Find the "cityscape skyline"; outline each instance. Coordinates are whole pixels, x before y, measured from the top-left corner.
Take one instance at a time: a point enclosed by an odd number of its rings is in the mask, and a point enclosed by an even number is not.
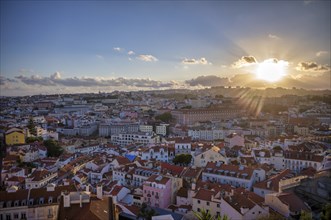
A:
[[[135,90],[193,88],[201,88],[213,86],[243,86],[260,88],[281,86],[311,89],[330,89],[330,1],[273,1],[261,2],[257,1],[213,2],[188,1],[174,2],[107,2],[101,1],[39,2],[1,1],[1,46],[0,93],[5,96],[59,93],[96,92],[100,91],[109,92],[116,90]],[[264,65],[282,68],[279,75],[268,75],[276,69],[267,68],[262,71]]]

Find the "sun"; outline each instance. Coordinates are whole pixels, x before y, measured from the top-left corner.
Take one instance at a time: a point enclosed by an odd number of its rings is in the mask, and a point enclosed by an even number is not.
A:
[[[275,82],[280,80],[286,75],[287,65],[288,67],[288,62],[282,60],[278,60],[273,58],[272,59],[268,59],[258,64],[257,68],[256,73],[255,72],[257,78],[263,80],[270,82]]]

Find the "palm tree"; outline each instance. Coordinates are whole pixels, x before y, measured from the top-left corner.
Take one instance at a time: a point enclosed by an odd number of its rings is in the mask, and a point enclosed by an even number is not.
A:
[[[146,220],[151,220],[153,216],[155,216],[159,214],[153,209],[149,207],[148,208],[146,203],[143,203],[140,209],[137,217],[139,218],[137,219]]]
[[[206,209],[203,209],[199,212],[193,211],[195,217],[199,220],[230,220],[230,218],[226,215],[222,215],[212,216],[210,212],[205,210]]]

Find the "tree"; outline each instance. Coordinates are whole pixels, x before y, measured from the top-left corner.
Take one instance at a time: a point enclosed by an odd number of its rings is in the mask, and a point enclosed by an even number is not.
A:
[[[45,140],[43,143],[44,145],[47,149],[47,156],[50,157],[58,157],[63,153],[63,149],[59,144],[58,142],[50,139],[51,140]]]
[[[151,220],[153,216],[157,216],[158,214],[155,210],[149,207],[148,207],[146,203],[143,203],[139,211],[138,216],[137,214],[138,219],[145,220]]]
[[[37,135],[37,131],[32,117],[30,117],[28,123],[27,127],[28,127],[30,134],[37,136],[35,135]]]
[[[321,220],[327,220],[331,219],[331,203],[326,204],[323,208],[323,209],[321,213]]]
[[[5,158],[6,154],[6,146],[4,138],[0,138],[0,174],[2,174],[3,164],[3,159]],[[0,189],[2,189],[2,175],[0,175]]]
[[[38,141],[38,142],[43,140],[43,138],[41,137],[27,137],[26,139],[26,143],[32,143],[36,141]]]
[[[170,122],[172,119],[172,114],[170,112],[166,112],[162,114],[155,117],[156,120],[161,120],[161,121],[166,123],[170,123]]]
[[[311,213],[304,211],[302,211],[300,215],[300,219],[298,220],[312,220],[312,216]]]
[[[193,211],[195,217],[199,220],[230,220],[228,216],[226,215],[222,215],[212,216],[210,212],[205,210],[206,209],[203,209],[199,212]]]
[[[174,163],[176,164],[180,164],[186,166],[190,164],[192,159],[192,155],[188,154],[179,154],[178,156],[177,154],[173,160]]]

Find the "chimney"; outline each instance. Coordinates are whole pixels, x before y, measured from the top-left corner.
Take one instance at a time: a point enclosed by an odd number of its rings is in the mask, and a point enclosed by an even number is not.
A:
[[[267,184],[267,185],[268,190],[271,186],[271,181],[268,181]]]
[[[64,205],[65,209],[66,207],[70,207],[70,193],[66,191],[63,193],[63,196]]]
[[[55,184],[51,183],[50,182],[47,186],[47,192],[54,191],[55,191]]]
[[[86,192],[90,192],[90,188],[89,184],[87,185],[86,186]]]
[[[83,201],[81,200],[83,200],[82,196],[83,197],[81,192],[79,198],[80,196],[80,208],[82,208],[82,205]]]
[[[97,197],[98,199],[102,199],[103,197],[103,189],[102,185],[98,185],[97,188]]]
[[[194,192],[196,188],[196,183],[193,182],[191,188]]]

